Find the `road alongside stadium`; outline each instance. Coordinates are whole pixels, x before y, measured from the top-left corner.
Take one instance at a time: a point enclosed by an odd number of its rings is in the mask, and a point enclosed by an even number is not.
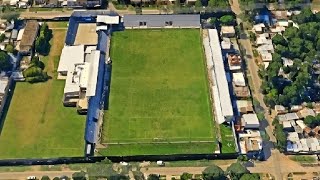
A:
[[[24,180],[28,177],[31,176],[35,176],[38,178],[36,179],[41,179],[42,176],[46,175],[50,177],[50,179],[54,179],[52,178],[57,177],[65,176],[72,177],[72,174],[78,171],[27,171],[25,172],[10,172],[0,173],[0,180]]]
[[[21,12],[20,17],[24,19],[46,19],[63,18],[69,18],[73,12],[74,11],[45,11],[31,12],[25,11],[27,12]],[[118,13],[119,15],[132,14],[136,14],[136,12],[131,10],[118,10],[112,5],[110,5],[110,7],[108,10],[114,11]],[[151,9],[144,10],[143,8],[142,13],[143,14],[161,14],[161,11],[156,9]]]

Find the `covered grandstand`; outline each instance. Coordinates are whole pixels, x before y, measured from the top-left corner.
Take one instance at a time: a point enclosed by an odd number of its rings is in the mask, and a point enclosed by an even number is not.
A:
[[[230,93],[224,66],[223,62],[223,58],[221,50],[219,38],[218,33],[216,29],[209,29],[209,37],[205,38],[203,44],[204,42],[205,51],[207,60],[207,64],[209,72],[210,77],[212,82],[211,89],[215,110],[217,121],[220,124],[224,123],[224,122],[233,120],[233,107],[231,101]]]
[[[99,60],[91,65],[97,66],[97,71],[94,71],[95,77],[91,76],[90,85],[93,88],[90,88],[86,95],[88,98],[88,106],[86,122],[85,135],[86,146],[85,151],[86,156],[90,156],[94,154],[95,145],[98,140],[99,131],[101,123],[101,116],[103,112],[105,99],[104,95],[109,92],[103,92],[109,89],[106,85],[110,78],[110,74],[107,75],[109,66],[105,63],[107,59],[106,54],[108,50],[107,43],[108,45],[108,36],[111,31],[111,26],[108,25],[109,29],[102,28],[97,30],[98,38],[98,42],[95,51],[100,53],[95,53],[96,58],[93,58]],[[116,13],[108,11],[75,11],[70,18],[69,22],[69,26],[65,43],[66,46],[73,46],[75,42],[76,37],[78,28],[80,23],[96,23],[97,17],[99,15],[119,16]]]

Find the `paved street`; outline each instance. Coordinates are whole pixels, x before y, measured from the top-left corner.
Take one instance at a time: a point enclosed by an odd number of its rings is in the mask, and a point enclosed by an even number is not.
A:
[[[46,175],[50,177],[52,179],[55,177],[60,177],[64,175],[65,176],[72,177],[72,174],[77,171],[28,171],[24,172],[12,172],[0,173],[0,180],[24,180],[29,176],[35,176],[39,179],[41,179],[42,176]]]

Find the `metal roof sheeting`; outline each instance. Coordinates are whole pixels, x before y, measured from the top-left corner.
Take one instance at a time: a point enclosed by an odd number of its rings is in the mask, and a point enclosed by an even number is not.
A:
[[[80,45],[76,46],[64,46],[64,49],[63,47],[59,63],[58,70],[56,71],[61,72],[70,70],[75,64],[84,62],[84,45]]]
[[[187,27],[194,28],[200,28],[200,15],[196,14],[197,15],[187,15],[183,14],[185,15],[124,15],[124,26],[127,27],[138,27],[140,26],[140,22],[146,22],[146,27],[155,28],[160,27],[164,27],[166,26],[166,22],[172,22],[172,27],[182,27],[189,28]]]
[[[96,89],[97,80],[99,65],[100,51],[96,50],[91,52],[90,64],[89,73],[90,71],[87,87],[86,94],[87,98],[89,96],[95,96],[96,92],[95,93]]]
[[[221,108],[223,116],[227,118],[232,118],[233,116],[233,109],[230,96],[229,88],[226,76],[221,49],[220,44],[218,33],[216,29],[209,29],[209,44],[211,49],[212,55],[213,65],[214,63],[213,69],[214,67],[216,81],[219,93],[219,96],[221,100]]]

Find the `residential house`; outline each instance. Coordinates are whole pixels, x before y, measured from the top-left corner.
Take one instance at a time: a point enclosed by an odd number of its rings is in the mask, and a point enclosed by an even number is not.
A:
[[[280,114],[285,114],[287,112],[284,106],[280,105],[275,105],[275,108],[274,108],[278,116]]]
[[[254,113],[252,102],[247,100],[237,100],[236,102],[238,110],[238,112],[240,116],[244,114]]]
[[[225,36],[221,42],[221,47],[224,52],[233,52],[234,51],[232,47],[232,43],[230,39],[229,38],[225,38]]]
[[[260,125],[259,121],[256,114],[250,113],[252,114],[244,114],[242,115],[242,119],[241,119],[243,127],[246,129],[259,129]]]
[[[256,23],[253,27],[253,31],[258,34],[261,34],[265,32],[265,28],[266,28],[265,24],[261,23],[257,24]]]
[[[242,67],[242,60],[240,55],[236,54],[227,54],[227,58],[229,69],[232,73],[233,72],[241,71]]]
[[[260,131],[250,130],[246,130],[245,132],[237,134],[239,135],[239,140],[240,152],[241,154],[245,154],[259,152],[262,150],[262,143],[263,141],[261,137]]]
[[[297,113],[298,117],[301,119],[303,119],[307,117],[307,116],[311,116],[315,117],[316,114],[315,113],[313,110],[314,109],[310,109],[306,107],[304,108]]]

